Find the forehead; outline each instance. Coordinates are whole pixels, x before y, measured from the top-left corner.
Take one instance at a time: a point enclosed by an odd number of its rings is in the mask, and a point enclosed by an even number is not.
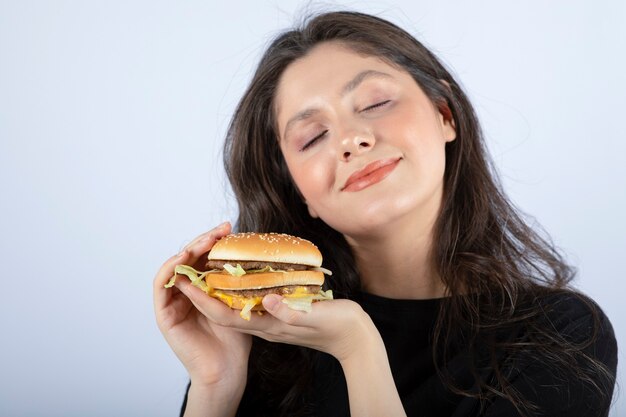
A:
[[[383,72],[391,75],[395,78],[410,77],[405,71],[400,70],[377,57],[358,54],[347,46],[342,44],[329,42],[318,45],[306,55],[290,64],[281,75],[278,85],[275,101],[275,109],[279,125],[290,112],[298,111],[300,107],[313,104],[317,100],[332,98],[339,95],[346,82],[363,70],[370,70]]]

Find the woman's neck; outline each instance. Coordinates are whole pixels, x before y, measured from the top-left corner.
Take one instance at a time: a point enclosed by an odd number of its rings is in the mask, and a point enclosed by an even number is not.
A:
[[[402,219],[393,225],[387,225],[384,230],[364,237],[346,237],[354,253],[363,288],[367,292],[384,297],[400,299],[424,299],[439,298],[444,296],[445,288],[437,272],[432,253],[434,226],[437,217],[435,213],[427,219],[415,216],[411,219]]]

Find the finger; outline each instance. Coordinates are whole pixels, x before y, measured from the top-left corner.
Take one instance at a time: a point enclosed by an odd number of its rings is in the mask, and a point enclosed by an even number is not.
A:
[[[153,282],[153,293],[155,310],[158,310],[167,304],[173,294],[164,287],[174,274],[174,270],[176,266],[187,261],[189,257],[189,253],[186,251],[182,251],[182,252],[168,259],[161,267],[157,273]]]
[[[268,294],[261,300],[266,311],[281,322],[292,326],[307,327],[311,326],[311,321],[307,312],[296,310],[290,308],[283,302],[283,297],[276,294]]]
[[[197,236],[182,249],[181,252],[184,250],[188,250],[195,246],[200,242],[210,240],[216,236],[216,233],[220,238],[224,235],[220,233],[225,229],[228,229],[228,232],[226,234],[230,233],[231,225],[230,227],[230,222],[225,222],[215,227],[207,232],[202,233],[201,235]]]
[[[230,309],[227,305],[216,299],[208,295],[200,289],[192,285],[190,281],[186,279],[176,280],[176,287],[186,296],[187,296],[197,309],[210,320],[215,323],[224,326],[230,326],[236,319],[244,321],[239,315],[239,310]]]
[[[155,281],[155,286],[159,284],[164,286],[174,275],[174,270],[177,265],[184,264],[193,264],[197,261],[198,257],[204,253],[209,251],[214,244],[216,240],[230,233],[231,229],[230,223],[225,222],[215,228],[201,235],[179,253],[166,262],[159,272]]]
[[[258,335],[272,330],[278,325],[284,325],[268,314],[259,315],[252,312],[250,321],[243,319],[240,315],[240,310],[232,309],[222,302],[214,298],[209,296],[202,290],[194,286],[187,280],[178,280],[175,285],[184,295],[188,297],[195,307],[206,317],[214,323],[224,327],[227,327],[247,333]]]
[[[224,222],[215,228],[199,236],[189,245],[178,254],[172,257],[165,262],[159,270],[154,280],[154,304],[156,309],[163,307],[170,300],[171,292],[164,288],[167,283],[174,275],[174,270],[177,265],[195,263],[200,255],[210,250],[216,240],[230,233],[231,227],[230,222]]]
[[[198,259],[204,254],[210,251],[217,240],[227,235],[231,232],[231,226],[229,222],[225,222],[210,231],[199,236],[182,250],[190,252],[190,263],[195,264]]]

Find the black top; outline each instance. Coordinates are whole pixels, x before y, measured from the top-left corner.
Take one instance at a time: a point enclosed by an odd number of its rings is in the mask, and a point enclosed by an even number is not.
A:
[[[458,417],[484,416],[491,417],[521,415],[508,400],[499,398],[482,405],[477,399],[453,393],[441,380],[433,362],[432,335],[441,300],[394,300],[362,293],[359,303],[370,316],[378,329],[386,346],[392,373],[407,416],[435,416]],[[613,384],[604,388],[607,394],[604,398],[586,384],[551,367],[547,360],[538,361],[534,354],[521,355],[515,361],[515,365],[508,368],[508,381],[526,399],[538,406],[538,411],[528,415],[574,417],[607,416],[612,397]],[[582,342],[589,340],[594,328],[594,320],[588,305],[575,295],[561,293],[545,299],[545,325],[553,326],[567,341]],[[346,383],[339,363],[331,355],[319,354],[314,369],[315,416],[349,416],[349,405]],[[614,381],[617,363],[617,346],[612,327],[607,317],[598,309],[600,324],[595,342],[584,349],[586,354],[601,361],[612,373]],[[476,370],[476,352],[470,353],[461,343],[453,350],[442,369],[462,387],[471,389],[476,381],[470,369]],[[257,415],[262,406],[251,403],[253,398],[260,398],[247,386],[237,416]],[[491,367],[478,365],[479,373],[489,380]],[[185,411],[186,397],[181,414]],[[518,338],[519,334],[506,336]]]

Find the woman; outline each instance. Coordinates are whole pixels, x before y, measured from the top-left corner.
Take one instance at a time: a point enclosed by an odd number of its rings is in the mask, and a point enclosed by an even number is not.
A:
[[[198,264],[216,240],[232,231],[227,222],[202,235],[162,266],[154,281],[156,317],[162,333],[188,371],[191,381],[183,410],[184,415],[314,415],[393,416],[416,415],[474,416],[545,415],[587,416],[608,414],[615,379],[616,345],[610,322],[592,301],[566,287],[574,275],[551,244],[526,224],[504,195],[489,164],[474,111],[456,81],[425,47],[397,26],[372,16],[347,11],[317,15],[300,29],[281,34],[266,51],[230,125],[225,148],[225,166],[239,205],[237,231],[275,231],[305,237],[318,245],[333,276],[327,280],[338,299],[315,304],[311,314],[291,310],[276,296],[266,296],[262,302],[269,313],[246,322],[235,312],[180,279],[175,291],[163,289],[177,264]]]

